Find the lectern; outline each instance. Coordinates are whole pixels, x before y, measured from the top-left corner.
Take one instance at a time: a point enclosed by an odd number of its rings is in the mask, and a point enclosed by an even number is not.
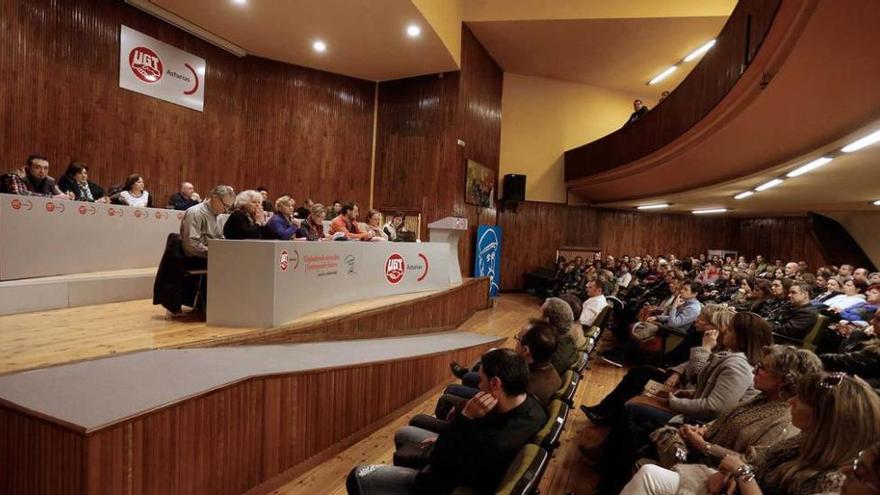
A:
[[[466,218],[452,217],[447,217],[428,224],[429,234],[429,241],[433,243],[444,243],[448,245],[449,253],[449,261],[448,266],[450,283],[458,284],[462,282],[461,272],[458,255],[458,249],[459,241],[463,233],[467,231],[468,223]]]

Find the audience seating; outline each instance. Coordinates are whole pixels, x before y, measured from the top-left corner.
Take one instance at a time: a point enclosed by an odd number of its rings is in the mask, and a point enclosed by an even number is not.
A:
[[[580,381],[580,376],[579,372],[573,369],[569,369],[562,375],[562,387],[554,394],[553,398],[554,400],[558,399],[566,403],[571,407],[573,404],[573,399]]]
[[[553,399],[548,409],[548,420],[544,427],[537,432],[532,442],[544,448],[549,454],[553,452],[559,444],[559,439],[564,429],[570,410],[570,405],[559,399]]]
[[[550,456],[548,452],[535,444],[528,444],[522,448],[509,467],[499,487],[495,492],[496,495],[526,495],[535,493],[546,468],[549,462]],[[453,491],[451,495],[475,495],[478,493],[472,489],[459,487]]]
[[[811,351],[815,351],[825,331],[832,321],[825,315],[819,314],[814,325],[802,341],[791,337],[776,333],[773,333],[773,338],[775,342],[795,345]]]

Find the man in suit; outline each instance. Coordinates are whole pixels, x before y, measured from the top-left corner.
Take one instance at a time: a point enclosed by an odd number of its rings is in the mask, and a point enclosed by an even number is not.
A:
[[[771,321],[773,328],[773,332],[800,340],[804,339],[817,320],[817,313],[815,308],[810,305],[810,287],[806,283],[800,282],[796,282],[791,285],[788,294],[788,298],[791,303],[791,307],[789,311],[781,312],[777,318]]]

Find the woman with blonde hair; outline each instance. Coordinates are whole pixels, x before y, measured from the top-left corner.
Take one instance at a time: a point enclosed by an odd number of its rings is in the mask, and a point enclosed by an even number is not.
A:
[[[680,487],[677,474],[664,478],[655,478],[651,483],[664,486],[659,489],[650,488],[628,493],[670,494],[681,493],[732,493],[736,488],[741,495],[807,495],[838,490],[842,484],[844,477],[839,468],[857,459],[860,452],[868,448],[880,439],[880,398],[863,380],[840,373],[812,373],[799,382],[796,396],[789,400],[793,425],[802,431],[799,435],[777,443],[759,453],[747,462],[740,455],[728,455],[720,462],[720,470],[710,476],[704,488],[697,490],[684,490]]]
[[[805,376],[822,371],[822,363],[814,353],[791,346],[772,345],[767,348],[763,360],[758,364],[754,380],[754,387],[761,392],[759,396],[720,415],[718,419],[704,426],[683,425],[677,428],[668,425],[651,434],[662,466],[644,465],[622,491],[624,495],[640,493],[673,495],[677,492],[701,491],[713,470],[725,456],[742,454],[747,459],[752,459],[761,451],[800,432],[792,423],[789,401],[796,393],[798,384]],[[689,464],[677,464],[686,460]]]
[[[293,238],[301,225],[301,220],[294,218],[293,214],[296,201],[287,194],[276,199],[274,207],[275,211],[264,227],[264,238],[268,239],[289,240]]]

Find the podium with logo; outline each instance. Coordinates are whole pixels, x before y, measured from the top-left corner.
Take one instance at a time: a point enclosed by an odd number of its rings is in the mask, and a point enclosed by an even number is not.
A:
[[[448,267],[448,271],[450,279],[454,283],[462,283],[461,272],[458,256],[458,246],[461,238],[468,228],[468,222],[466,218],[454,217],[447,217],[428,224],[429,234],[429,239],[431,243],[441,243],[446,245],[449,259]]]
[[[325,242],[248,240],[210,240],[209,244],[207,314],[207,321],[210,325],[272,327],[285,324],[312,312],[356,301],[384,296],[447,289],[451,286],[449,249],[446,243]]]

